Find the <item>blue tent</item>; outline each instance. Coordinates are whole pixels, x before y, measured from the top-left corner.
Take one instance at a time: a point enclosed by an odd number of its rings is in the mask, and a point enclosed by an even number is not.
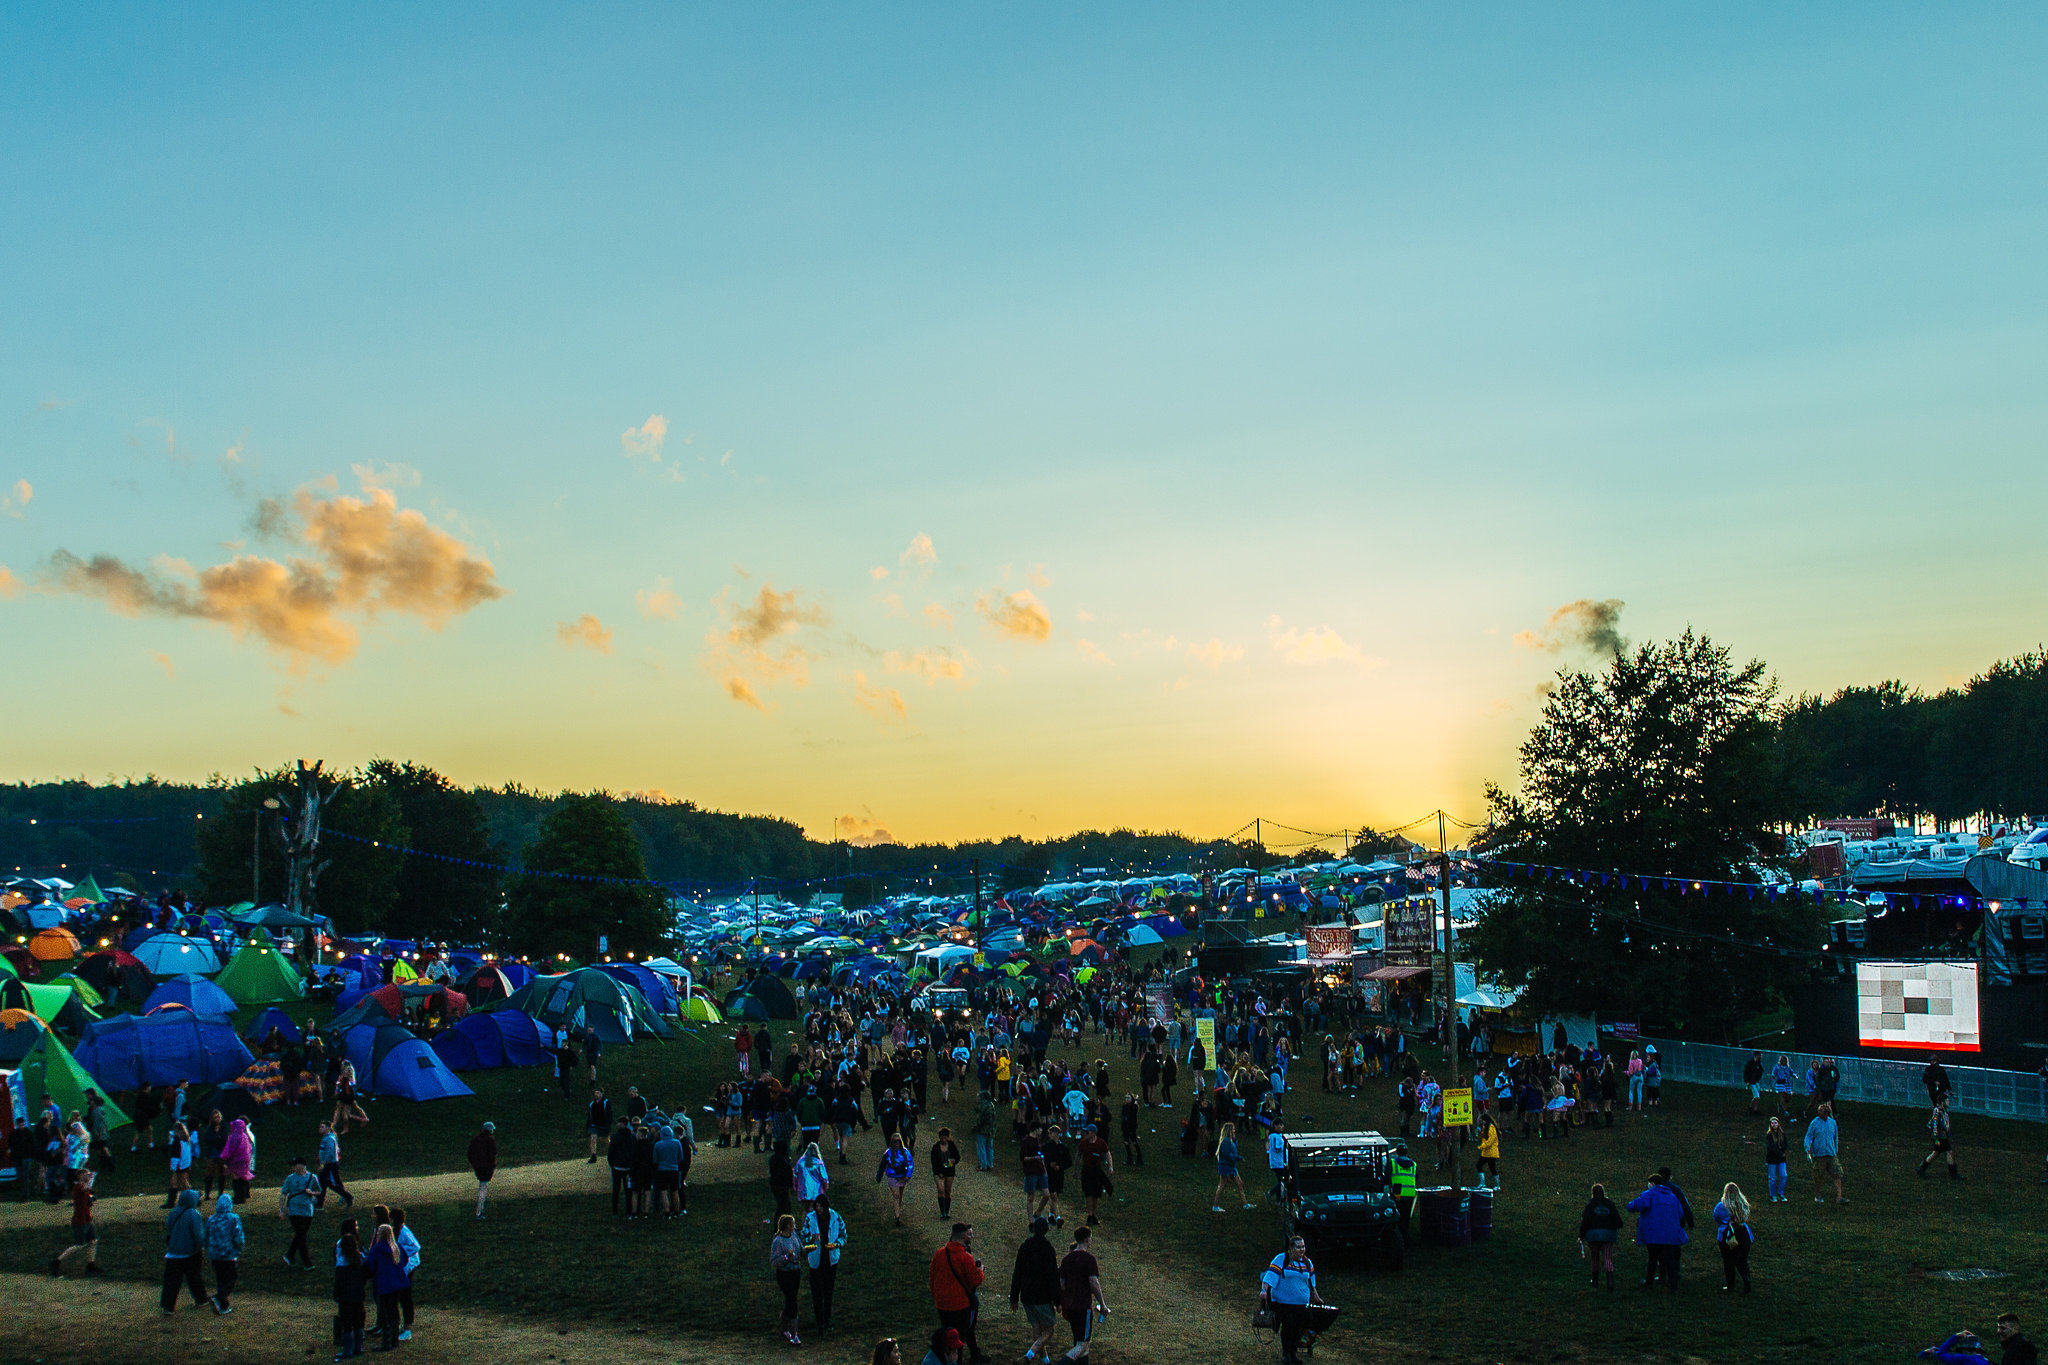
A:
[[[158,934],[139,942],[127,950],[155,976],[164,977],[187,974],[215,975],[221,970],[221,963],[213,946],[206,941],[169,934]]]
[[[274,1027],[281,1036],[291,1043],[304,1043],[304,1033],[300,1026],[282,1009],[276,1006],[265,1008],[250,1027],[247,1036],[260,1041],[268,1036]]]
[[[668,979],[650,969],[635,963],[598,963],[596,969],[638,987],[650,1006],[657,1014],[673,1016],[678,1012],[676,994]]]
[[[254,1060],[228,1021],[204,1018],[187,1009],[169,1009],[151,1016],[120,1015],[88,1024],[72,1056],[101,1083],[103,1093],[131,1090],[144,1085],[163,1086],[183,1081],[212,1084],[235,1080]]]
[[[166,1004],[183,1006],[203,1018],[230,1018],[238,1008],[231,996],[203,976],[188,973],[172,977],[159,984],[143,1003],[143,1013],[147,1014]]]
[[[347,1058],[354,1066],[359,1085],[370,1094],[422,1101],[471,1095],[475,1093],[455,1076],[431,1048],[406,1029],[393,1023],[376,1025],[365,1023],[348,1029],[343,1037]]]
[[[436,1036],[429,1043],[435,1053],[451,1070],[460,1071],[543,1064],[546,1058],[538,1024],[523,1011],[507,1010],[472,1014]]]

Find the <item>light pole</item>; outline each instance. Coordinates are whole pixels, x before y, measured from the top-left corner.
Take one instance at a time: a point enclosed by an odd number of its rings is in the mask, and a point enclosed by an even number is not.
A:
[[[275,796],[264,798],[260,806],[255,810],[252,835],[252,906],[260,902],[260,838],[261,822],[265,810],[276,810],[281,808],[282,804]]]

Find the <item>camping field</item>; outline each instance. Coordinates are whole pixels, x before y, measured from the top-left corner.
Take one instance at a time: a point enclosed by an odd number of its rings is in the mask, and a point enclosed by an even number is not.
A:
[[[1989,1335],[1996,1312],[2016,1308],[2035,1330],[2048,1251],[2038,1233],[2048,1189],[2041,1185],[2043,1131],[1960,1116],[1956,1132],[1967,1181],[1914,1177],[1924,1137],[1917,1112],[1850,1105],[1842,1115],[1850,1206],[1817,1205],[1795,1153],[1791,1204],[1762,1203],[1761,1125],[1737,1093],[1672,1086],[1663,1111],[1553,1142],[1507,1137],[1492,1241],[1456,1251],[1418,1247],[1398,1275],[1335,1259],[1320,1265],[1323,1292],[1345,1315],[1316,1353],[1324,1361],[1901,1361],[1961,1325]],[[400,1349],[425,1359],[747,1361],[782,1356],[859,1363],[877,1336],[900,1335],[914,1365],[931,1324],[924,1265],[945,1234],[921,1171],[904,1229],[891,1228],[883,1188],[872,1182],[876,1136],[856,1136],[854,1164],[833,1167],[850,1233],[832,1334],[808,1342],[792,1353],[775,1337],[764,1157],[712,1148],[706,1121],[687,1220],[627,1224],[609,1215],[604,1167],[585,1164],[581,1109],[537,1070],[471,1073],[475,1099],[372,1104],[373,1126],[344,1140],[345,1174],[361,1200],[406,1204],[424,1243],[419,1335]],[[0,1318],[0,1359],[273,1361],[327,1356],[327,1274],[286,1269],[274,1189],[292,1152],[313,1152],[314,1110],[273,1111],[259,1128],[259,1194],[243,1211],[251,1236],[233,1318],[186,1310],[166,1321],[153,1302],[162,1240],[155,1157],[122,1158],[103,1211],[102,1279],[49,1279],[46,1259],[64,1241],[62,1207],[0,1205],[0,1265],[14,1310]],[[1248,1328],[1258,1268],[1279,1248],[1277,1216],[1268,1208],[1210,1213],[1211,1168],[1177,1153],[1178,1116],[1158,1109],[1144,1167],[1120,1172],[1096,1245],[1112,1310],[1093,1354],[1102,1363],[1278,1359]],[[1756,1202],[1755,1294],[1725,1293],[1709,1230],[1688,1251],[1679,1295],[1639,1290],[1640,1254],[1624,1244],[1619,1291],[1589,1290],[1575,1244],[1578,1208],[1592,1179],[1625,1198],[1658,1165],[1670,1165],[1705,1221],[1722,1182],[1736,1178]],[[1016,1359],[1027,1337],[1006,1303],[1008,1269],[1024,1223],[1013,1156],[1000,1144],[996,1174],[963,1173],[955,1199],[990,1270],[981,1337],[997,1359]],[[602,1077],[616,1098],[630,1082],[661,1102],[687,1097],[694,1112],[731,1066],[728,1030],[713,1027],[673,1043],[606,1050]],[[1316,1128],[1394,1126],[1391,1088],[1383,1083],[1357,1099],[1295,1090],[1289,1119]],[[496,1121],[504,1162],[486,1222],[473,1220],[462,1150],[483,1119]],[[1089,1037],[1075,1055],[1108,1058],[1120,1079],[1134,1070],[1120,1047]],[[971,1110],[957,1095],[936,1117],[964,1135]],[[332,1201],[315,1229],[316,1246],[331,1242],[339,1217]],[[1999,1277],[1950,1281],[1939,1273],[1979,1269]],[[1265,1185],[1254,1159],[1247,1177],[1255,1201]]]

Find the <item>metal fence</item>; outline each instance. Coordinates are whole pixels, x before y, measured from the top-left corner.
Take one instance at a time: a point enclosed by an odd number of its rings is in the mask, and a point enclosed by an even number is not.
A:
[[[2036,1121],[2048,1119],[2048,1083],[2035,1073],[1950,1065],[1943,1060],[1952,1086],[1950,1106],[1955,1112]],[[1840,1072],[1840,1100],[1925,1108],[1929,1102],[1922,1080],[1924,1064],[1846,1056],[1834,1057]],[[1662,1075],[1665,1080],[1743,1089],[1742,1071],[1751,1054],[1749,1049],[1645,1037],[1656,1046]],[[1823,1060],[1821,1054],[1787,1053],[1797,1078],[1794,1091],[1803,1097],[1805,1069]],[[1764,1090],[1771,1092],[1770,1071],[1780,1054],[1766,1051]]]

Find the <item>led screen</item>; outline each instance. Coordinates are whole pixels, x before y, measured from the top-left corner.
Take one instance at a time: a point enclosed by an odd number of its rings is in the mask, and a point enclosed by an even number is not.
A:
[[[1975,1052],[1981,1050],[1977,964],[1973,963],[1900,963],[1862,962],[1857,965],[1859,1042],[1866,1046]]]

